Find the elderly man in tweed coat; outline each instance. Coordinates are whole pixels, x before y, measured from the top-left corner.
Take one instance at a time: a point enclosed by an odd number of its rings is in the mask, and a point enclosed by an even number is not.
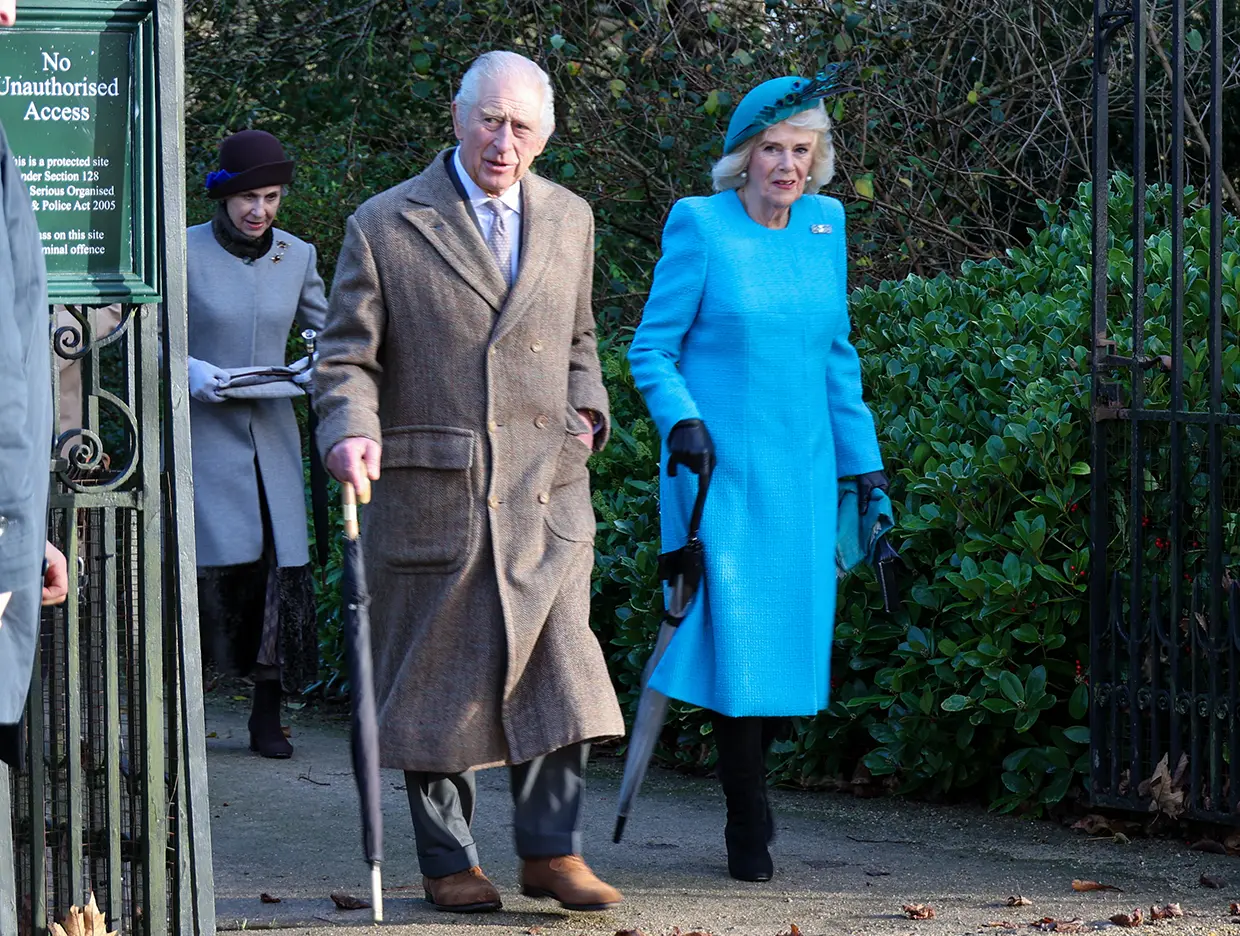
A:
[[[512,52],[490,52],[473,62],[451,107],[459,146],[438,155],[420,175],[366,201],[348,221],[316,368],[319,437],[329,472],[355,485],[365,503],[371,479],[378,482],[362,524],[367,560],[382,763],[405,771],[426,899],[443,911],[474,912],[499,909],[501,896],[481,871],[470,828],[474,806],[474,768],[504,764],[510,766],[522,893],[555,899],[571,910],[602,910],[620,901],[620,893],[597,878],[580,857],[582,777],[590,742],[623,734],[623,723],[599,645],[587,622],[595,526],[586,461],[608,439],[608,401],[600,376],[592,311],[593,217],[585,201],[528,171],[554,126],[549,78],[534,62]]]

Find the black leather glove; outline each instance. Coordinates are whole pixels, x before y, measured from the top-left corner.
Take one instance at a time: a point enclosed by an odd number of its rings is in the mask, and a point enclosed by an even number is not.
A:
[[[869,507],[872,491],[876,489],[886,492],[889,487],[889,482],[882,470],[858,475],[856,477],[858,508],[860,514],[864,515]]]
[[[669,432],[667,443],[669,451],[668,470],[669,476],[677,476],[677,465],[683,465],[696,474],[701,475],[704,471],[713,470],[716,460],[714,444],[704,422],[698,418],[679,421]]]

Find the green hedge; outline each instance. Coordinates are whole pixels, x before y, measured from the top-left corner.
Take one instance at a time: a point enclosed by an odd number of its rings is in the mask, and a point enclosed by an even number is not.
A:
[[[1036,808],[1061,800],[1087,767],[1087,630],[1090,248],[1089,186],[1080,187],[1077,207],[1067,213],[1044,203],[1045,227],[1006,259],[964,264],[957,277],[909,278],[852,293],[853,338],[862,358],[867,399],[875,412],[896,505],[899,543],[908,565],[905,608],[893,617],[883,614],[876,583],[867,570],[842,583],[833,670],[834,702],[816,718],[799,720],[794,739],[777,744],[769,766],[779,781],[812,787],[869,775],[904,793],[983,796],[999,809]],[[660,617],[654,562],[658,549],[656,438],[623,359],[624,342],[617,337],[602,350],[619,431],[609,451],[595,458],[595,501],[601,522],[594,616],[624,702],[632,709],[637,681]],[[1190,404],[1202,402],[1209,214],[1190,191],[1186,235],[1186,386]],[[1169,354],[1169,193],[1153,186],[1147,197],[1147,252],[1147,354]],[[1131,181],[1120,175],[1111,191],[1110,302],[1119,353],[1127,353],[1124,319],[1131,294]],[[709,726],[699,710],[677,707],[669,722],[662,752],[672,761],[699,766],[710,762]],[[1225,379],[1229,394],[1237,386],[1236,303],[1240,272],[1235,219],[1228,218],[1224,247]],[[1156,533],[1170,505],[1151,503],[1148,562],[1166,558]],[[1149,401],[1166,405],[1166,376],[1150,379]]]

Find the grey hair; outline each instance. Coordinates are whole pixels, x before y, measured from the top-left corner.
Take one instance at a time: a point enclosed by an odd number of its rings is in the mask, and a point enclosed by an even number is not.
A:
[[[528,58],[512,51],[497,50],[485,53],[473,61],[463,77],[453,103],[466,115],[472,113],[478,102],[480,84],[487,79],[493,81],[505,77],[520,77],[540,87],[543,93],[542,105],[539,117],[539,134],[544,139],[549,138],[554,129],[555,122],[553,90],[549,76],[539,65]]]
[[[814,107],[793,115],[775,126],[787,125],[798,129],[816,131],[818,135],[810,171],[810,180],[806,186],[806,192],[815,193],[829,183],[834,174],[835,156],[831,131],[831,121],[821,100]],[[745,184],[747,170],[754,147],[766,136],[770,128],[746,141],[716,162],[711,171],[713,189],[717,192],[740,188]]]

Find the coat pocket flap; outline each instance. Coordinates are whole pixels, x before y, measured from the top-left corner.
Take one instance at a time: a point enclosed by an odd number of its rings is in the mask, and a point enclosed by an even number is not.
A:
[[[381,467],[406,468],[416,467],[444,470],[466,470],[472,465],[474,449],[474,433],[470,430],[447,427],[401,427],[384,432],[383,437]]]

